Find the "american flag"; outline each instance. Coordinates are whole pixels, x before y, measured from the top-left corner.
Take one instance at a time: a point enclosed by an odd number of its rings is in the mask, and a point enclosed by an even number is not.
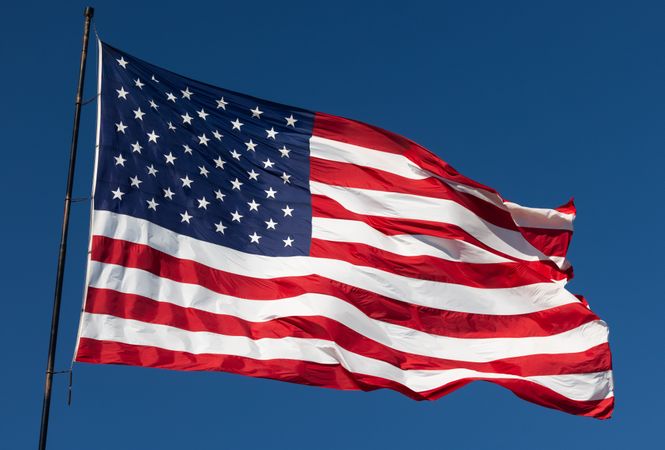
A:
[[[483,380],[502,385],[526,400],[579,415],[608,419],[614,406],[608,328],[589,308],[586,301],[564,289],[573,272],[566,258],[575,211],[572,203],[556,209],[527,208],[505,200],[494,190],[463,176],[437,156],[404,137],[361,122],[284,105],[208,85],[164,70],[100,42],[97,148],[86,294],[76,349],[76,361],[188,370],[221,371],[339,389],[394,389],[416,399],[436,399],[472,381]]]

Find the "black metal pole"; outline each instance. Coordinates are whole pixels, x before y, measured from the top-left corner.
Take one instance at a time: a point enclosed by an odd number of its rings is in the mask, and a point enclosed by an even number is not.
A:
[[[39,450],[45,450],[46,446],[51,398],[52,383],[54,368],[61,301],[66,256],[71,200],[75,169],[78,140],[80,117],[86,65],[90,26],[94,11],[93,7],[86,7],[84,13],[85,18],[78,84],[76,98],[73,131],[64,205],[64,210],[56,278],[51,326],[44,393],[39,442]]]

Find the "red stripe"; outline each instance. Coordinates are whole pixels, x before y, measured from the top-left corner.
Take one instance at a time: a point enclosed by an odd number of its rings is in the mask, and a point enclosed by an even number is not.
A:
[[[312,195],[312,212],[314,217],[352,220],[364,222],[386,235],[412,234],[419,234],[463,241],[492,253],[514,261],[522,261],[517,258],[498,251],[480,241],[456,225],[421,220],[373,216],[355,213],[348,210],[337,202],[325,196],[319,195]],[[544,270],[550,270],[559,272],[564,276],[569,278],[572,273],[572,269],[562,270],[557,267],[555,263],[549,260],[533,261],[534,264],[540,264],[545,266]]]
[[[101,236],[93,236],[91,260],[145,270],[159,276],[179,282],[197,284],[216,292],[241,298],[259,300],[268,300],[291,297],[308,293],[315,293],[333,296],[351,304],[372,318],[439,335],[464,338],[544,336],[563,332],[598,318],[580,302],[529,314],[500,316],[454,312],[419,306],[382,296],[378,294],[316,275],[260,279],[224,272],[190,260],[180,259],[143,245]]]
[[[399,275],[419,279],[458,284],[481,288],[506,288],[565,279],[564,275],[537,261],[524,261],[503,263],[479,264],[450,261],[428,255],[412,256],[404,256],[373,247],[369,245],[358,243],[329,241],[318,239],[311,239],[310,257],[331,258],[345,261],[355,265],[372,267]]]
[[[551,256],[555,256],[566,257],[573,233],[571,230],[532,228],[519,227],[519,230],[528,242],[544,254]]]
[[[360,214],[350,211],[334,200],[322,195],[312,195],[312,212],[314,217],[340,219],[360,221],[369,225],[387,235],[398,235],[402,234],[425,235],[467,242],[494,254],[510,259],[515,260],[516,258],[501,253],[486,245],[456,225],[421,220],[385,217]]]
[[[571,198],[567,203],[556,208],[555,209],[560,212],[567,214],[576,214],[576,209],[573,198]]]
[[[221,371],[255,377],[273,379],[295,383],[346,390],[361,390],[368,391],[384,388],[392,389],[418,400],[435,400],[469,383],[472,379],[460,380],[427,392],[415,392],[398,383],[378,377],[352,373],[339,365],[327,365],[297,360],[278,359],[268,360],[257,360],[244,357],[210,354],[196,354],[168,350],[155,347],[143,346],[81,338],[75,361],[102,364],[116,364],[182,370],[211,371]],[[519,396],[534,403],[574,414],[606,419],[610,417],[613,407],[613,398],[597,401],[574,401],[534,383],[520,380],[486,380],[506,387]]]
[[[354,353],[389,363],[404,370],[423,369],[441,370],[459,368],[488,372],[503,373],[524,376],[586,373],[610,370],[609,346],[602,344],[582,352],[576,353],[549,355],[532,355],[502,359],[484,363],[460,361],[420,355],[397,350],[377,342],[332,319],[322,316],[293,316],[262,322],[252,322],[230,315],[223,315],[192,308],[187,308],[168,303],[166,298],[158,301],[142,296],[103,289],[89,288],[86,303],[85,312],[103,314],[155,324],[166,325],[193,332],[202,331],[232,336],[245,336],[252,339],[293,337],[331,341]]]
[[[577,415],[591,417],[599,419],[607,419],[611,418],[614,408],[614,397],[600,400],[580,401],[572,400],[547,388],[525,380],[506,379],[504,380],[486,380],[502,386],[510,390],[519,397],[526,400],[539,405]]]
[[[478,188],[493,192],[497,191],[472,180],[462,175],[440,158],[420,145],[404,137],[378,127],[353,120],[317,112],[314,121],[313,135],[381,151],[403,155],[420,167],[444,178]]]

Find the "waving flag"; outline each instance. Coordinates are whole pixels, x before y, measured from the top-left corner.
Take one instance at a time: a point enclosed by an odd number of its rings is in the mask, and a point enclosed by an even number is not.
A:
[[[476,379],[503,385],[524,399],[573,414],[609,418],[613,407],[612,377],[607,325],[591,312],[585,300],[570,293],[564,287],[572,272],[566,257],[575,212],[572,203],[557,209],[531,209],[504,200],[497,192],[461,175],[438,157],[404,137],[360,122],[274,103],[184,78],[100,43],[98,137],[87,289],[76,352],[76,361],[189,370],[213,370],[341,389],[391,388],[416,399],[435,399]]]

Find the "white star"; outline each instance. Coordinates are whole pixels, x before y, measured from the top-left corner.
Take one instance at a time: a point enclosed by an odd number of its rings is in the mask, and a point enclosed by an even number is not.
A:
[[[298,120],[294,118],[292,114],[288,117],[285,117],[286,123],[287,121],[287,126],[291,126],[295,128],[295,124]]]
[[[192,154],[192,150],[188,145],[184,144],[183,143],[184,152],[191,155]]]
[[[199,142],[199,144],[206,146],[209,144],[207,144],[210,139],[208,139],[204,132],[201,136],[198,136]]]
[[[236,130],[241,131],[241,128],[244,124],[239,121],[239,119],[234,120],[236,121],[231,121],[232,126],[233,124],[233,129],[238,129]]]
[[[186,175],[185,178],[180,178],[182,185],[183,189],[185,187],[191,188],[191,184],[194,182],[188,178],[188,175]]]
[[[144,85],[138,77],[136,80],[134,80],[135,85],[140,88],[141,90]]]
[[[287,205],[285,209],[284,207],[282,210],[284,213],[284,217],[288,216],[292,217],[292,213],[294,210],[295,209],[291,208]]]
[[[191,95],[194,93],[188,90],[190,89],[187,86],[186,89],[184,90],[185,91],[181,90],[182,96],[184,98],[191,99]]]
[[[269,190],[265,190],[264,192],[266,192],[266,198],[273,198],[274,200],[276,192],[278,191],[273,190],[272,186],[271,188],[270,186]]]
[[[176,129],[176,127],[172,124],[169,120],[168,125],[169,130],[175,131]]]
[[[157,139],[159,138],[159,135],[156,134],[154,130],[151,131],[153,132],[147,134],[149,142],[152,142],[157,143]]]
[[[216,232],[221,232],[219,233],[224,234],[224,231],[227,227],[223,225],[224,224],[220,221],[219,223],[215,224],[216,230]]]
[[[160,107],[154,102],[155,101],[151,99],[149,102],[151,108],[154,108],[156,110]]]
[[[231,151],[231,154],[234,159],[240,160],[241,155],[242,154],[238,153],[235,149]]]
[[[142,146],[140,144],[138,140],[135,142],[137,143],[131,144],[132,150],[132,152],[141,153]]]
[[[263,162],[264,168],[273,168],[271,167],[275,164],[269,159],[267,159],[267,160]]]
[[[251,235],[249,235],[250,241],[251,239],[250,243],[256,243],[258,244],[260,239],[262,237],[255,232]]]
[[[146,166],[146,167],[148,171],[149,175],[156,177],[156,174],[160,171],[157,169],[153,167],[155,166],[151,164],[150,166]]]
[[[122,200],[122,197],[124,194],[125,193],[120,190],[120,187],[118,187],[115,191],[111,191],[113,194],[113,199],[117,199]]]
[[[290,152],[290,150],[284,146],[282,148],[278,149],[281,154],[281,158],[282,157],[290,158],[289,154]]]
[[[211,203],[207,201],[205,197],[200,198],[202,199],[197,199],[198,203],[199,203],[198,208],[200,208],[207,209],[207,205]]]
[[[192,122],[191,122],[193,118],[187,113],[183,114],[185,115],[181,115],[183,122],[191,125]]]
[[[129,92],[124,90],[124,87],[121,87],[121,89],[115,91],[118,93],[118,98],[122,98],[123,100],[127,100],[127,98],[126,97]]]
[[[287,236],[287,239],[283,240],[284,244],[284,247],[292,247],[292,243],[295,241],[289,237],[291,236]]]
[[[290,183],[290,179],[291,175],[289,175],[284,172],[282,173],[281,179],[283,180],[284,184]]]
[[[274,130],[274,126],[273,128],[272,126],[270,130],[265,130],[267,134],[267,138],[275,139],[277,134],[279,134],[278,132]]]
[[[265,221],[267,230],[268,229],[272,229],[274,230],[276,225],[279,223],[275,222],[274,222],[272,218],[270,218],[269,221]]]
[[[125,59],[124,61],[124,57],[120,56],[122,57],[120,59],[116,59],[119,65],[123,67],[125,70],[128,63]]]
[[[209,173],[209,172],[203,165],[198,167],[200,171],[200,174],[207,178]]]
[[[174,194],[175,193],[170,190],[170,187],[163,189],[164,195],[164,197],[169,199],[171,201]]]
[[[250,180],[258,180],[259,173],[255,172],[253,169],[251,171],[247,172]]]
[[[124,167],[124,164],[127,160],[123,158],[122,154],[120,154],[117,156],[113,158],[116,160],[115,165],[120,165]]]
[[[157,83],[160,83],[159,80],[156,79],[154,75],[152,75],[151,78],[151,80]]]
[[[253,198],[252,201],[247,203],[249,206],[249,211],[257,211],[258,213],[258,208],[260,205],[261,204],[257,203]]]
[[[231,181],[232,186],[233,185],[232,189],[235,190],[237,190],[236,189],[240,191],[240,187],[243,183],[238,180],[238,178],[237,178],[233,181]]]
[[[175,103],[176,101],[176,96],[169,92],[166,93],[167,97],[167,100]]]
[[[221,108],[225,110],[225,108],[228,103],[228,102],[225,101],[223,97],[218,100],[216,100],[217,104],[217,108]]]
[[[194,216],[190,216],[186,210],[184,213],[180,213],[181,217],[181,222],[187,222],[188,224],[190,223],[190,219]]]
[[[140,107],[135,110],[133,110],[134,116],[134,118],[142,121],[145,114],[145,113],[141,111]]]
[[[263,111],[260,110],[258,106],[256,106],[255,109],[250,109],[250,110],[252,113],[252,117],[260,118],[261,114],[263,114]]]
[[[125,134],[125,129],[129,127],[125,126],[121,120],[120,122],[115,124],[116,128],[116,131]]]
[[[133,176],[135,177],[130,177],[131,186],[138,188],[139,188],[139,185],[143,182],[137,177],[139,176]]]
[[[233,213],[231,213],[232,217],[232,221],[236,221],[240,223],[243,216],[239,214],[239,213],[237,210]]]
[[[152,209],[155,211],[157,210],[157,206],[160,204],[155,201],[154,196],[152,199],[147,201],[149,210],[150,209]]]
[[[249,141],[245,143],[246,147],[247,147],[247,151],[255,151],[255,149],[257,145],[256,143],[252,143],[254,142],[250,139]]]
[[[213,135],[217,140],[222,141],[220,140],[224,137],[223,136],[218,130],[214,130],[216,131],[213,131]]]
[[[226,164],[226,162],[219,157],[218,158],[214,160],[216,167],[223,170],[224,168],[224,164]]]
[[[214,191],[216,198],[217,199],[223,202],[224,200],[225,194],[220,191],[222,190],[217,190],[215,191]]]
[[[170,164],[174,165],[174,161],[178,158],[173,155],[172,156],[172,152],[169,152],[169,154],[165,154],[164,156],[166,160],[166,164]]]
[[[203,108],[199,111],[196,112],[201,119],[206,120],[206,118],[209,114],[205,112],[205,111]]]

